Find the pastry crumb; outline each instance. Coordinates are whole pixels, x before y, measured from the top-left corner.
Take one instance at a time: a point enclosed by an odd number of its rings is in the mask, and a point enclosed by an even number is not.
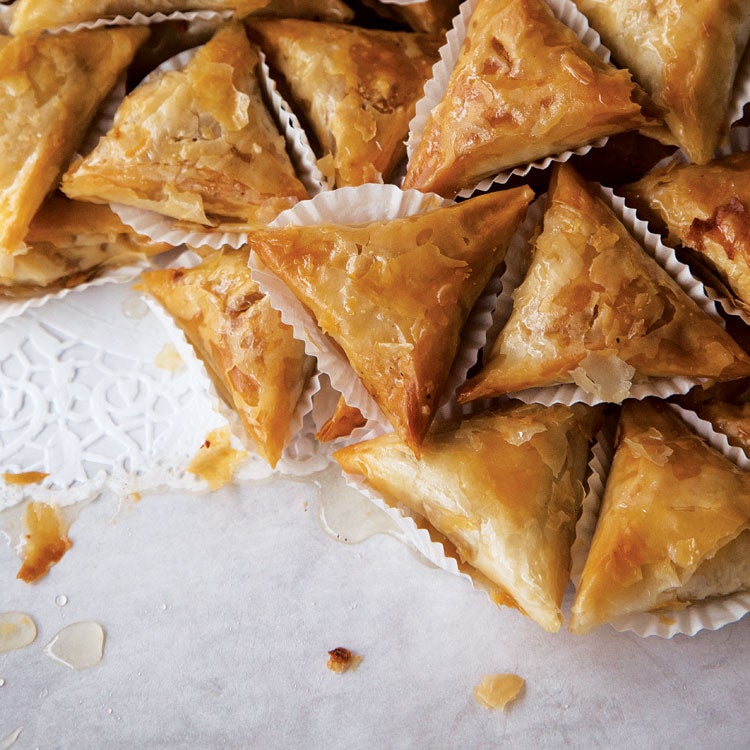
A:
[[[363,658],[344,647],[337,647],[328,652],[329,658],[326,666],[330,670],[338,674],[342,674],[350,669],[356,670]]]
[[[9,485],[21,485],[36,484],[41,482],[50,475],[46,473],[33,471],[28,472],[12,473],[7,472],[2,475],[5,483]]]
[[[22,565],[17,574],[17,578],[30,583],[44,576],[52,566],[60,560],[72,544],[67,535],[68,523],[55,506],[39,502],[30,502],[26,507],[24,518],[26,530]]]
[[[518,697],[525,684],[525,680],[517,675],[509,673],[484,675],[479,684],[474,689],[475,700],[485,709],[504,711],[507,705],[515,701]]]

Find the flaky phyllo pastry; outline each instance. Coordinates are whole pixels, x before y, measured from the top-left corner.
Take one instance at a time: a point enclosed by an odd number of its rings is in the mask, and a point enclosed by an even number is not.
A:
[[[252,21],[249,27],[268,57],[270,65],[281,74],[294,102],[311,126],[323,151],[331,160],[330,169],[323,170],[333,174],[337,186],[382,182],[392,171],[405,154],[404,143],[415,107],[437,55],[439,43],[435,39],[412,33],[365,29],[291,19]]]
[[[542,234],[537,238],[525,280],[513,293],[513,311],[493,346],[483,370],[463,387],[460,399],[464,401],[540,386],[574,383],[598,400],[619,402],[628,396],[632,385],[654,378],[684,377],[729,380],[750,374],[750,359],[722,327],[697,306],[663,268],[643,250],[611,210],[567,164],[562,164],[553,172]]]
[[[214,253],[193,269],[167,269],[148,272],[143,275],[143,285],[166,309],[182,329],[204,363],[221,395],[237,413],[247,434],[263,458],[274,468],[290,438],[290,424],[300,397],[314,368],[314,359],[305,355],[303,343],[295,339],[290,328],[282,323],[280,314],[270,307],[267,297],[260,292],[247,265],[249,250],[245,248]]]
[[[178,11],[205,10],[230,10],[242,15],[261,9],[269,4],[269,0],[17,0],[11,25],[11,33],[16,34],[53,29],[63,26],[123,15],[129,17],[137,13],[148,15]]]
[[[63,179],[63,191],[70,197],[88,201],[120,203],[154,211],[189,223],[212,227],[246,223],[264,223],[299,200],[308,197],[286,154],[284,142],[263,103],[256,75],[258,54],[250,45],[240,24],[225,25],[181,70],[166,72],[136,88],[124,101],[115,116],[113,127],[88,156],[74,163]]]
[[[574,0],[598,32],[618,63],[628,68],[658,106],[665,110],[664,119],[669,129],[655,134],[662,139],[680,145],[694,162],[705,163],[710,159],[728,129],[727,117],[737,68],[750,35],[750,14],[746,0],[651,0]]]
[[[460,0],[425,0],[404,5],[391,3],[385,3],[380,0],[364,0],[364,4],[380,15],[405,23],[415,31],[438,36],[442,35],[450,28],[451,22],[458,11]]]
[[[665,403],[651,400],[625,403],[623,409],[615,453],[598,520],[573,607],[570,629],[582,635],[599,625],[628,614],[684,608],[686,604],[750,589],[750,475],[699,438]]]
[[[675,165],[648,174],[637,182],[624,188],[626,199],[650,220],[667,227],[671,243],[680,243],[696,252],[730,289],[731,295],[750,310],[750,153],[739,152],[704,165]]]
[[[405,218],[356,226],[295,226],[253,234],[249,242],[267,268],[281,278],[312,315],[322,331],[340,347],[359,379],[403,440],[417,451],[442,397],[445,383],[459,347],[461,330],[476,301],[505,255],[507,246],[533,195],[528,187],[487,195],[456,205]]]
[[[316,438],[321,442],[328,442],[351,435],[354,430],[365,425],[367,421],[358,408],[349,406],[343,396],[339,398],[332,415],[323,425],[316,435]]]
[[[572,30],[557,20],[543,0],[479,0],[470,20],[465,39],[441,102],[430,114],[420,140],[410,160],[404,186],[451,195],[505,169],[587,144],[601,137],[643,126],[650,121],[642,112],[639,102],[645,97],[625,71],[617,71],[584,45]]]
[[[19,252],[33,216],[82,141],[97,109],[148,34],[146,28],[85,31],[51,37],[16,37],[0,45],[0,208],[0,255]]]
[[[339,450],[333,456],[347,473],[359,474],[392,505],[405,507],[430,525],[454,545],[460,558],[482,574],[498,590],[494,597],[498,603],[516,607],[550,632],[558,631],[563,620],[560,608],[570,569],[570,550],[584,494],[583,486],[589,455],[589,445],[598,421],[596,409],[579,404],[573,407],[524,405],[484,413],[464,420],[435,423],[423,442],[421,459],[417,459],[394,433]]]
[[[154,242],[137,234],[121,222],[108,206],[68,200],[54,193],[44,203],[32,222],[24,241],[24,253],[0,258],[0,296],[24,297],[61,288],[70,288],[90,280],[109,268],[139,263],[146,257],[169,249],[168,245]]]

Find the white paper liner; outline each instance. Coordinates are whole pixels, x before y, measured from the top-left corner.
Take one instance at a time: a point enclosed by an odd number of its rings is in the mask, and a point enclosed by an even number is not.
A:
[[[452,72],[456,64],[466,33],[468,24],[479,0],[465,0],[454,18],[452,28],[448,31],[445,44],[440,48],[440,58],[432,68],[432,77],[425,85],[423,97],[417,102],[415,114],[411,121],[407,143],[407,155],[410,160],[422,137],[425,125],[430,114],[443,98]],[[566,162],[574,155],[584,155],[592,149],[604,146],[608,140],[607,136],[588,144],[540,159],[530,164],[523,165],[483,180],[475,186],[462,189],[457,196],[466,198],[479,191],[486,192],[493,184],[504,184],[513,176],[525,177],[532,169],[546,169],[552,162]],[[583,43],[606,62],[610,61],[610,52],[602,43],[598,33],[590,27],[586,18],[571,0],[548,0],[548,4],[556,17],[574,31]]]
[[[15,298],[3,296],[0,288],[0,323],[22,314],[27,310],[41,307],[52,300],[62,299],[70,294],[79,293],[87,289],[108,284],[129,283],[133,281],[140,275],[141,271],[148,267],[148,263],[144,260],[142,264],[110,268],[94,278],[74,287],[60,289],[56,291],[45,293],[41,291],[38,295],[24,298]]]
[[[305,476],[325,468],[330,461],[328,453],[320,449],[313,436],[315,429],[312,417],[314,397],[321,389],[320,375],[317,370],[313,372],[301,394],[290,423],[290,440],[274,470],[257,453],[256,447],[245,431],[238,415],[219,395],[203,361],[198,357],[183,331],[155,299],[144,292],[143,297],[152,312],[164,327],[171,341],[183,360],[196,374],[206,392],[212,395],[215,410],[225,418],[233,435],[245,449],[253,454],[251,459],[239,466],[234,475],[234,481],[254,480],[277,474],[297,476]],[[191,268],[203,260],[191,251],[187,251],[168,265],[174,268]]]
[[[439,197],[414,190],[404,191],[393,185],[368,184],[325,192],[282,213],[270,226],[308,225],[331,223],[354,225],[374,221],[391,220],[422,212],[451,203]],[[294,328],[295,336],[304,341],[307,353],[317,358],[319,368],[329,376],[332,385],[345,399],[348,405],[359,409],[369,422],[368,430],[378,426],[390,432],[390,424],[365,388],[341,350],[321,330],[314,319],[281,280],[264,268],[261,260],[252,252],[250,264],[258,284],[269,297],[272,305],[281,312],[283,321]],[[476,303],[462,331],[461,343],[444,388],[441,403],[447,401],[464,380],[469,369],[476,363],[478,352],[486,344],[486,332],[492,321],[492,314],[500,285],[499,279],[493,279]]]
[[[112,203],[111,207],[122,222],[153,241],[164,242],[177,246],[184,244],[193,247],[209,247],[216,250],[226,246],[236,249],[247,243],[248,231],[192,229],[172,218],[156,212],[122,204]],[[300,180],[309,192],[316,193],[326,189],[327,185],[317,166],[316,158],[305,133],[288,104],[283,100],[270,76],[270,72],[263,53],[259,50],[260,63],[259,70],[259,83],[262,91],[266,92],[269,98],[271,114],[279,126],[287,144],[287,150]],[[147,82],[165,72],[179,70],[185,67],[198,51],[198,47],[180,53],[161,64],[142,81]]]
[[[683,610],[653,613],[636,613],[618,618],[609,624],[619,632],[630,631],[642,637],[654,635],[668,639],[678,634],[693,636],[701,630],[715,630],[738,620],[750,611],[750,592],[744,592],[717,599],[692,604]],[[582,514],[576,527],[576,539],[572,548],[572,564],[571,577],[577,589],[580,584],[580,579],[591,545],[614,451],[615,424],[609,424],[600,434],[594,449],[595,457],[591,464],[593,471],[583,506]],[[709,444],[744,470],[750,472],[750,460],[741,449],[729,445],[726,436],[716,431],[709,422],[701,419],[693,412],[672,404],[668,404],[693,430]]]
[[[707,295],[704,287],[691,273],[689,268],[678,260],[673,250],[662,243],[660,237],[649,230],[646,222],[638,218],[634,209],[627,207],[623,198],[615,195],[611,189],[600,185],[595,185],[600,198],[613,209],[616,215],[636,240],[677,283],[688,296],[708,315],[723,327],[724,323],[713,302]],[[599,398],[574,384],[533,388],[506,394],[511,397],[527,403],[537,403],[548,405],[559,403],[570,405],[578,402],[592,405],[603,403]],[[674,377],[670,378],[652,378],[648,382],[632,385],[627,397],[641,400],[649,396],[656,396],[662,398],[685,393],[696,385],[707,381],[699,378]],[[498,301],[493,329],[499,331],[507,322],[513,307],[512,293],[525,276],[526,268],[512,263],[513,255],[508,260],[508,267],[503,277],[503,289]],[[538,209],[534,207],[534,213],[528,217],[537,216]]]
[[[96,29],[117,26],[146,26],[167,21],[185,21],[190,22],[198,20],[211,21],[227,20],[233,16],[233,10],[219,11],[203,10],[205,11],[176,11],[168,13],[158,12],[150,15],[138,12],[131,16],[117,15],[110,18],[102,18],[78,23],[74,23],[48,29],[47,33],[55,34],[63,32],[72,32],[87,29]]]

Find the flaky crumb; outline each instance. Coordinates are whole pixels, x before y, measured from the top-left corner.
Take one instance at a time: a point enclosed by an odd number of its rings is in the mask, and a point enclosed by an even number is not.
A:
[[[72,544],[67,536],[68,524],[56,507],[39,502],[31,502],[26,507],[24,518],[26,530],[22,565],[17,575],[18,578],[28,583],[35,581],[45,575],[51,567],[59,561]]]
[[[329,658],[326,667],[332,671],[341,674],[351,669],[356,670],[361,661],[362,657],[343,647],[337,647],[328,652]]]
[[[525,684],[525,680],[517,675],[508,673],[487,675],[483,676],[481,682],[474,689],[474,697],[481,706],[489,710],[505,710],[506,706],[516,700]]]

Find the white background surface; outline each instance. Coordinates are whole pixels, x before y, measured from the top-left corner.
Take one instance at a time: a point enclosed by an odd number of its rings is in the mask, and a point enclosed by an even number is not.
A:
[[[35,644],[0,656],[0,739],[23,726],[14,748],[374,748],[577,747],[743,748],[748,746],[750,687],[750,616],[717,632],[664,640],[617,633],[606,626],[586,637],[546,633],[514,611],[498,608],[464,581],[421,564],[399,541],[380,535],[357,545],[344,545],[326,536],[318,524],[316,490],[312,482],[277,479],[257,485],[225,489],[208,496],[153,496],[127,508],[114,521],[116,502],[102,499],[88,508],[70,530],[74,546],[46,578],[30,586],[14,579],[19,562],[7,547],[0,548],[0,600],[3,610],[28,611],[40,629]],[[103,661],[97,667],[76,673],[48,659],[41,650],[60,627],[84,618],[100,621],[107,634]],[[471,692],[484,673],[513,671],[527,679],[526,693],[507,713],[488,712],[475,703]],[[338,676],[326,669],[327,651],[337,646],[349,647],[364,657],[358,671]],[[54,604],[59,593],[69,597],[65,607]]]

